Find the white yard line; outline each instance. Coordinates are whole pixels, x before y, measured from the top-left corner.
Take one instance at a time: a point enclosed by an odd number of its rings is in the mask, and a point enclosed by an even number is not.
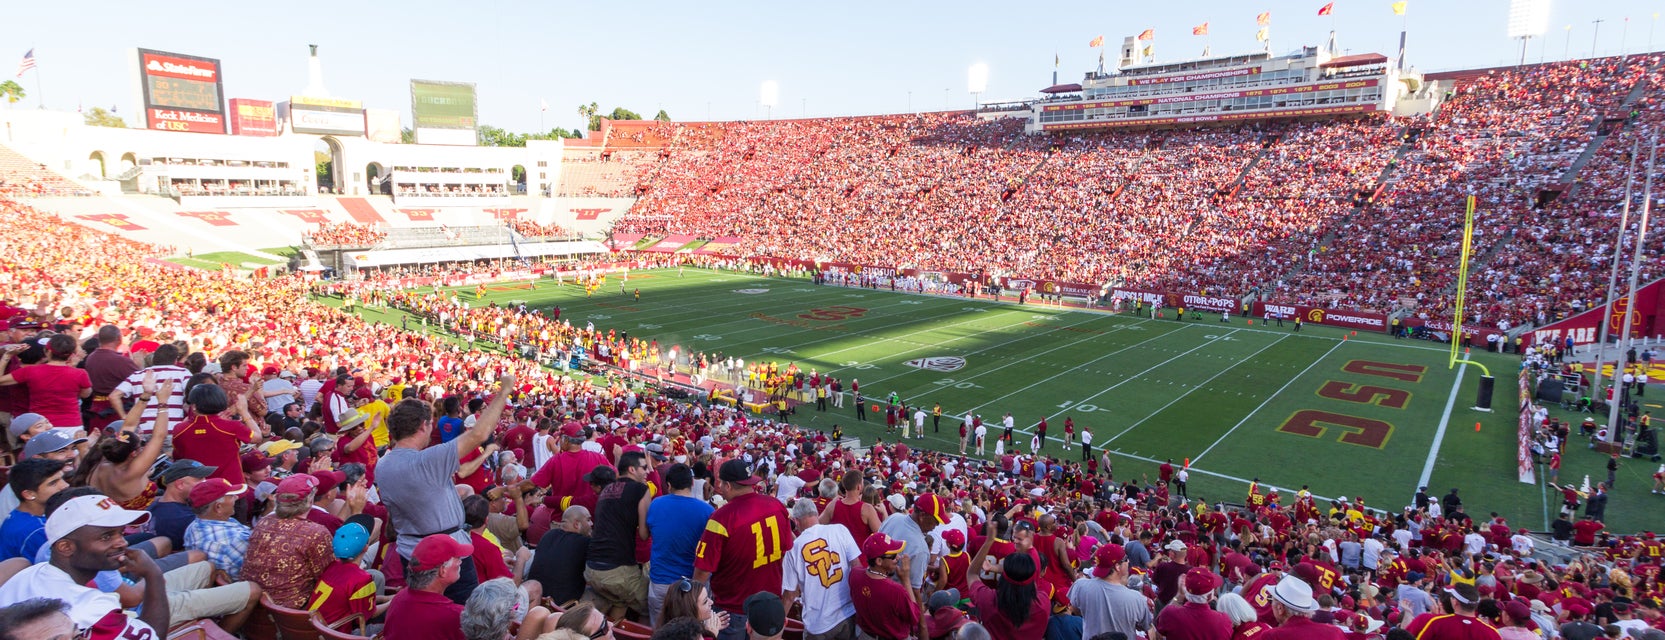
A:
[[[1316,359],[1298,374],[1293,377],[1212,444],[1192,459],[1194,465],[1217,446],[1231,436],[1236,430],[1242,426],[1274,399],[1295,382],[1346,342],[1340,341],[1323,355]]]
[[[1179,330],[1174,331],[1161,334],[1135,344],[1129,345],[1113,352],[1107,353],[1095,359],[1040,380],[1015,391],[1006,394],[977,406],[969,410],[968,413],[975,413],[977,410],[990,405],[1039,385],[1050,381],[1056,378],[1070,373],[1081,367],[1083,367],[1134,348],[1156,340],[1170,336]],[[1219,338],[1215,338],[1164,362],[1122,381],[1115,386],[1118,386],[1143,374],[1158,367],[1211,344]],[[1009,366],[1027,361],[1037,356],[1066,347],[1073,346],[1074,342],[1048,351],[1035,354],[1023,359],[984,373],[989,373],[1005,366]]]
[[[1271,347],[1283,341],[1287,336],[1283,336],[1230,366],[1221,370],[1201,383],[1176,396],[1166,404],[1144,418],[1139,420],[1109,439],[1104,441],[1101,446],[1107,446],[1135,428],[1141,425],[1194,392],[1206,386],[1215,379],[1239,365],[1249,361]],[[1057,413],[1050,417],[1056,417]]]
[[[1418,487],[1428,486],[1451,416],[1467,366],[1457,370],[1458,371],[1431,446],[1418,482]]]

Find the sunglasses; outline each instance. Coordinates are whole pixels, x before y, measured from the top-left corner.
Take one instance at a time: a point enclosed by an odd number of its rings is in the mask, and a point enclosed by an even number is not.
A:
[[[702,582],[697,582],[687,577],[683,577],[677,584],[678,591],[681,593],[687,593],[693,590],[696,584],[705,584]]]
[[[608,636],[611,632],[611,623],[603,619],[603,624],[595,632],[591,633],[588,637],[594,640]]]

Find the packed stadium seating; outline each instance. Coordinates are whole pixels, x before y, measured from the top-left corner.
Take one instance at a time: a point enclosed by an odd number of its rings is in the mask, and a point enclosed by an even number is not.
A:
[[[0,144],[0,190],[33,197],[44,196],[80,196],[91,195],[91,191],[40,164]]]

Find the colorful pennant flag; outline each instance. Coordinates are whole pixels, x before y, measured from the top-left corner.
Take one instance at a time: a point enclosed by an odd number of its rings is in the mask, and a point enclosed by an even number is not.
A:
[[[1154,29],[1148,28],[1141,33],[1135,40],[1154,40]]]
[[[1407,8],[1407,0],[1400,0],[1400,1],[1392,3],[1391,7],[1395,15],[1404,16]]]
[[[1263,12],[1257,15],[1256,20],[1258,26],[1267,26],[1270,22],[1270,11],[1266,12]]]
[[[1262,42],[1268,41],[1269,37],[1269,29],[1264,27],[1257,32],[1256,36],[1256,40]]]
[[[1152,57],[1154,52],[1153,46],[1148,45],[1143,48],[1142,53],[1142,57]]]
[[[17,73],[17,77],[22,78],[26,72],[36,67],[36,61],[33,48],[26,52],[21,61]]]
[[[1194,36],[1206,36],[1209,32],[1209,24],[1205,22],[1200,25],[1194,27],[1192,31]]]
[[[1101,34],[1092,40],[1089,44],[1089,47],[1099,47],[1103,46],[1104,42],[1104,38]]]
[[[1321,7],[1318,12],[1318,16],[1327,16],[1332,14],[1334,2],[1330,2]]]

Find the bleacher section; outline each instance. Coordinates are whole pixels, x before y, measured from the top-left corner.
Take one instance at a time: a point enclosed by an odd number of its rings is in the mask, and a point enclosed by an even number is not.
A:
[[[48,169],[43,165],[28,158],[0,144],[0,188],[17,189],[22,193],[38,197],[89,196],[94,193],[74,181]]]

